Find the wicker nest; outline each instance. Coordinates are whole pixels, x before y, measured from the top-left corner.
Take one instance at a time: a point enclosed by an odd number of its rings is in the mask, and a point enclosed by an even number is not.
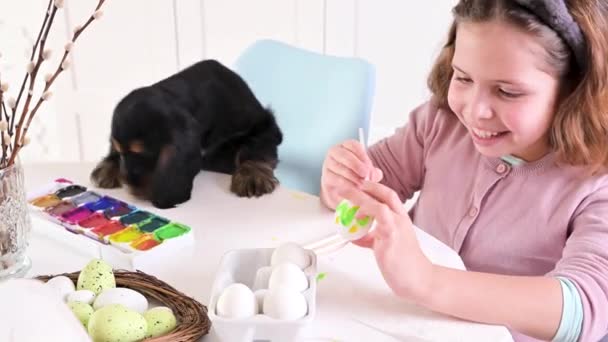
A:
[[[211,326],[211,322],[207,314],[207,308],[196,300],[181,293],[166,283],[155,277],[139,271],[135,272],[120,270],[115,270],[114,273],[117,286],[129,288],[137,291],[149,298],[153,298],[168,307],[172,309],[177,321],[177,325],[175,329],[166,335],[160,337],[145,339],[144,342],[187,342],[198,341],[201,337],[209,332]],[[56,276],[67,276],[76,284],[79,274],[78,272],[54,275],[40,276],[36,278],[45,282]]]

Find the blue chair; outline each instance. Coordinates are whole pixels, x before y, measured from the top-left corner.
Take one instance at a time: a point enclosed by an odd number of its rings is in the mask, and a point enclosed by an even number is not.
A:
[[[273,110],[284,136],[283,142],[279,147],[279,163],[275,174],[283,187],[319,195],[322,164],[329,147],[348,139],[358,139],[358,128],[364,128],[366,142],[369,129],[370,115],[375,85],[375,69],[370,63],[358,58],[350,58],[324,55],[272,40],[259,40],[249,47],[240,55],[235,64],[235,70],[248,84],[260,102]]]

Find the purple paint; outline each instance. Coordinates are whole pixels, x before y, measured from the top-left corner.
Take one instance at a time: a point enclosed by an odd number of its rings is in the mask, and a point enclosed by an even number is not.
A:
[[[129,206],[125,205],[116,205],[104,211],[104,215],[109,218],[113,218],[120,217],[126,215],[130,213],[135,209]]]
[[[93,214],[94,213],[85,207],[80,207],[73,210],[67,212],[61,215],[61,219],[66,222],[73,225],[87,218]]]

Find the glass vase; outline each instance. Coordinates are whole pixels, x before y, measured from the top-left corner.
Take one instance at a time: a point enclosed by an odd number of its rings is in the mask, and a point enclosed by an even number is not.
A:
[[[17,277],[22,276],[30,269],[31,262],[25,253],[28,246],[31,228],[31,221],[26,198],[23,170],[21,165],[18,161],[6,168],[0,170],[0,280],[11,277]]]

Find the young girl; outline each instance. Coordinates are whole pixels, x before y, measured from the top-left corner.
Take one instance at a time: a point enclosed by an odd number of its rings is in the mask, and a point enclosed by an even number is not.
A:
[[[409,123],[366,151],[356,141],[348,141],[329,150],[323,167],[321,199],[331,209],[344,197],[361,207],[360,215],[373,215],[377,221],[376,229],[355,243],[372,249],[386,282],[395,293],[431,310],[473,321],[504,325],[510,328],[515,340],[597,341],[608,333],[608,156],[608,0],[460,0],[453,11],[455,18],[448,39],[429,77],[432,98],[411,112]],[[431,264],[421,251],[414,234],[413,225],[425,230],[459,252],[469,271],[454,270]],[[409,215],[401,204],[420,189],[420,196]]]

